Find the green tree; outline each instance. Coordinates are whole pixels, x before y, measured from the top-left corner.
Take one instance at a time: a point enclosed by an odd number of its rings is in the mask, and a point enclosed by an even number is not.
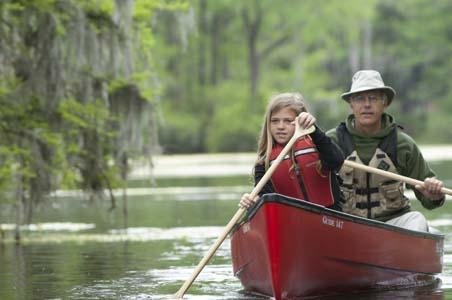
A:
[[[322,112],[321,119],[325,126],[333,126],[345,113],[346,106],[337,108],[338,95],[349,80],[343,74],[361,66],[362,61],[370,65],[370,42],[362,36],[373,12],[373,1],[363,8],[358,1],[353,1],[351,8],[336,0],[325,1],[320,4],[316,1],[288,1],[283,5],[276,1],[250,1],[240,2],[225,0],[211,2],[203,0],[193,0],[185,12],[171,12],[157,15],[156,36],[161,42],[160,54],[164,59],[160,69],[165,82],[163,96],[166,100],[163,106],[164,120],[160,133],[165,150],[190,152],[232,150],[254,150],[255,137],[251,138],[251,133],[257,134],[260,124],[256,120],[261,118],[267,100],[271,94],[291,90],[302,91],[314,113]],[[232,124],[233,120],[242,120],[241,124]],[[226,146],[224,141],[229,141],[230,145]]]
[[[17,0],[8,0],[0,2],[0,30],[1,60],[0,100],[2,104],[0,133],[3,137],[0,141],[2,174],[14,179],[7,188],[16,190],[19,213],[25,208],[27,222],[31,221],[33,205],[39,203],[49,192],[61,187],[75,187],[88,191],[90,195],[101,196],[105,188],[112,190],[120,180],[126,181],[129,157],[148,157],[158,146],[154,116],[158,97],[152,52],[154,46],[151,25],[153,13],[158,9],[177,9],[183,2],[173,2],[168,5],[163,1],[126,0],[122,1],[104,0],[100,1],[46,0],[21,1]],[[116,200],[110,192],[113,208]]]
[[[450,142],[452,134],[443,128],[443,120],[448,118],[447,113],[452,107],[450,100],[452,93],[448,79],[452,65],[448,58],[452,53],[452,36],[450,30],[452,22],[448,14],[452,8],[452,3],[448,1],[439,1],[431,2],[423,0],[413,1],[380,1],[377,8],[375,32],[376,49],[375,54],[385,72],[386,80],[393,85],[397,92],[395,109],[401,112],[400,121],[409,132],[418,135],[421,139],[442,142]]]

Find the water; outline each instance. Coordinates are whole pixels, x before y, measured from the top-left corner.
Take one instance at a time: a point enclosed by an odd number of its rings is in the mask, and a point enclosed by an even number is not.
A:
[[[48,205],[38,208],[33,225],[23,229],[23,243],[17,246],[11,241],[13,237],[11,207],[0,206],[0,222],[5,241],[0,244],[0,299],[169,299],[191,275],[194,269],[237,209],[238,199],[243,192],[252,190],[248,178],[243,176],[236,177],[230,176],[216,179],[196,178],[159,181],[159,189],[132,190],[130,194],[128,226],[125,230],[120,206],[115,211],[108,212],[109,201],[98,201],[90,202],[73,195],[55,197]],[[422,289],[412,289],[346,296],[347,299],[452,299],[452,202],[448,201],[443,208],[431,211],[424,210],[416,200],[413,206],[423,212],[434,226],[446,235],[443,273],[439,277],[441,285]],[[185,299],[260,299],[243,294],[240,282],[232,274],[229,239],[222,245],[185,295]],[[452,187],[452,162],[438,163],[431,164],[448,187]],[[137,187],[143,187],[145,183],[135,182]],[[118,198],[118,206],[122,205]]]

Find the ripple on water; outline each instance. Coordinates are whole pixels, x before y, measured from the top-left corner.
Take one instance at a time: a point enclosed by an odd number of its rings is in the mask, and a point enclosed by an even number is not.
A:
[[[37,224],[31,224],[24,227],[24,232],[29,232],[28,236],[24,236],[23,241],[27,243],[49,243],[74,242],[80,243],[87,242],[118,242],[127,241],[144,242],[164,240],[172,240],[183,241],[191,243],[202,243],[203,241],[212,239],[217,237],[223,232],[224,228],[219,226],[179,227],[168,228],[146,227],[133,227],[125,229],[115,229],[111,230],[106,233],[94,233],[90,232],[84,233],[80,232],[96,228],[94,224],[72,223],[41,223]],[[1,224],[2,231],[10,231],[14,230],[14,224]],[[46,232],[46,234],[37,236],[32,233]]]
[[[171,299],[185,281],[191,277],[194,267],[188,266],[186,267],[176,267],[165,269],[154,269],[143,272],[132,272],[121,278],[109,281],[101,281],[88,285],[81,285],[76,287],[71,290],[71,296],[78,299],[95,298],[101,299],[111,297],[125,299]],[[222,265],[209,265],[205,267],[196,279],[191,288],[203,295],[198,295],[190,294],[190,290],[184,295],[184,299],[255,299],[254,297],[250,297],[240,294],[241,284],[233,275],[231,264],[224,264]]]
[[[127,237],[132,240],[137,239],[146,240],[177,240],[181,239],[194,240],[200,240],[208,238],[217,237],[222,231],[223,227],[213,226],[200,226],[196,227],[177,227],[167,228],[145,227],[137,227],[125,229],[117,230],[110,230],[109,233],[113,235],[121,235]]]

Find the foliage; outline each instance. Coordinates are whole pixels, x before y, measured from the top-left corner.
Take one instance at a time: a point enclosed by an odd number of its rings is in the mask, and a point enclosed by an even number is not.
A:
[[[451,136],[442,126],[452,106],[450,100],[452,93],[448,78],[452,65],[448,58],[452,55],[450,1],[400,0],[349,1],[327,0],[286,1],[254,0],[249,1],[167,0],[82,1],[68,0],[6,0],[0,2],[0,145],[0,187],[25,197],[21,201],[39,202],[40,197],[59,187],[86,188],[96,193],[124,181],[129,159],[141,156],[148,157],[160,150],[157,135],[165,153],[185,152],[254,151],[265,107],[271,95],[285,91],[300,91],[321,127],[328,129],[336,125],[347,116],[348,107],[339,94],[349,89],[352,74],[358,69],[375,68],[381,72],[386,83],[394,87],[398,95],[389,110],[414,138],[426,142],[449,142]]]
[[[452,35],[450,30],[452,23],[448,13],[452,8],[452,3],[448,1],[441,1],[431,2],[420,0],[413,1],[381,1],[378,6],[376,18],[385,18],[385,22],[376,23],[376,56],[382,61],[386,75],[398,93],[397,97],[398,111],[402,111],[400,120],[409,131],[426,141],[443,142],[450,142],[450,135],[439,125],[438,116],[445,115],[440,112],[449,110],[452,93],[451,87],[447,78],[452,68],[452,63],[446,57],[452,56]],[[420,118],[423,122],[419,122]]]
[[[246,91],[240,86],[229,84],[223,84],[209,90],[206,96],[210,103],[215,103],[214,108],[212,111],[212,116],[207,127],[206,133],[207,137],[206,143],[208,152],[225,152],[248,151],[257,149],[257,139],[261,124],[262,118],[261,114],[254,114],[250,112]]]
[[[42,195],[49,192],[53,187],[52,176],[58,169],[58,165],[61,161],[61,157],[55,149],[59,142],[58,135],[51,131],[47,120],[45,119],[46,113],[40,105],[38,97],[31,97],[28,102],[23,103],[20,101],[11,101],[10,94],[5,89],[0,98],[0,105],[2,109],[0,112],[0,132],[2,139],[0,155],[1,166],[0,171],[2,175],[0,181],[0,187],[3,192],[12,193],[11,186],[19,185],[31,195],[39,202]],[[15,86],[10,86],[7,88],[15,88]]]
[[[194,153],[202,151],[200,140],[201,138],[199,134],[200,130],[198,125],[200,124],[195,115],[188,113],[179,113],[175,114],[169,114],[167,118],[160,123],[159,130],[160,141],[163,146],[163,151],[166,153]]]
[[[167,115],[192,114],[190,129],[179,127],[181,135],[184,130],[202,144],[196,146],[197,151],[241,150],[254,151],[255,134],[249,132],[259,127],[245,122],[251,116],[255,119],[260,118],[268,98],[275,93],[286,91],[299,91],[304,95],[310,109],[318,118],[319,123],[325,130],[335,126],[347,116],[348,107],[339,95],[349,89],[352,74],[359,69],[375,68],[381,72],[386,83],[397,89],[397,96],[389,110],[409,133],[425,142],[450,142],[447,132],[441,128],[436,116],[450,107],[451,89],[447,77],[452,67],[448,59],[452,50],[451,36],[450,1],[404,0],[400,1],[380,0],[366,1],[365,5],[359,0],[342,1],[330,0],[319,2],[314,0],[281,2],[269,0],[237,2],[226,0],[211,1],[191,0],[187,9],[182,11],[156,13],[154,30],[159,60],[158,68],[162,85],[162,98],[168,103],[162,107],[166,126],[170,128],[177,119]],[[161,141],[178,144],[162,131]],[[218,105],[217,99],[229,99],[227,107]],[[229,120],[234,116],[240,121],[231,124]],[[163,145],[167,151],[176,148]],[[241,97],[236,97],[236,91],[241,91]],[[224,145],[226,135],[230,145]],[[216,98],[209,97],[213,90]]]
[[[70,186],[80,187],[85,190],[91,190],[95,191],[102,190],[104,186],[103,182],[106,175],[111,167],[107,163],[109,158],[111,158],[111,153],[108,148],[112,143],[115,136],[115,132],[109,132],[105,123],[110,121],[109,113],[100,99],[86,104],[80,103],[74,99],[68,99],[61,102],[59,107],[62,120],[65,125],[65,152],[69,163],[68,168],[63,171],[63,181]],[[71,182],[70,179],[75,179],[75,182]],[[80,139],[80,133],[84,135]],[[78,176],[72,176],[73,172]],[[109,180],[114,180],[114,176]]]
[[[152,21],[153,12],[157,9],[183,6],[182,0],[167,5],[164,1],[126,0],[122,1],[104,0],[99,1],[49,0],[9,0],[0,2],[0,100],[2,108],[0,115],[0,134],[1,188],[16,196],[19,206],[23,206],[26,212],[26,222],[30,221],[34,205],[55,189],[63,187],[79,188],[101,197],[105,189],[110,190],[126,178],[129,158],[148,156],[157,148],[156,129],[154,115],[158,93],[152,53],[153,42]]]

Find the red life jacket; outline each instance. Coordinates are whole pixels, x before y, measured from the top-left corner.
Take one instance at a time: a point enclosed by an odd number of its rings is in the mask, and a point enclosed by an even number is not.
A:
[[[302,137],[295,142],[293,149],[296,165],[292,168],[292,161],[290,155],[286,155],[274,172],[271,178],[275,191],[281,194],[295,198],[301,199],[325,206],[331,206],[334,202],[334,197],[332,191],[330,171],[322,168],[318,152],[310,137]],[[270,164],[274,161],[282,150],[283,146],[277,144],[272,150],[270,157]]]

